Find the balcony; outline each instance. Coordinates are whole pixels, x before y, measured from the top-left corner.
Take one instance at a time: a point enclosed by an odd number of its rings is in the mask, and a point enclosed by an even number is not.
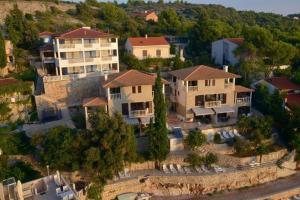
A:
[[[99,44],[101,45],[99,46],[104,47],[111,47],[111,43],[104,42],[103,44],[103,42]]]
[[[79,63],[84,62],[84,59],[82,58],[71,58],[73,59],[68,59],[68,61],[70,64],[75,63]]]
[[[242,105],[246,104],[250,104],[251,102],[251,97],[243,97],[241,98],[236,98],[236,102],[235,100],[236,104]]]
[[[147,109],[145,110],[131,110],[130,115],[132,117],[139,117],[147,115],[149,113]]]
[[[232,83],[225,83],[224,88],[227,89],[228,88],[232,88],[234,84]]]
[[[103,61],[111,61],[113,56],[102,56],[101,59]]]
[[[204,107],[206,108],[210,108],[221,107],[221,101],[207,101],[204,103]]]
[[[188,91],[192,92],[193,91],[198,91],[198,86],[188,86]]]
[[[96,58],[90,58],[86,57],[85,60],[85,62],[94,62],[94,59]]]
[[[121,93],[116,93],[114,94],[110,94],[110,99],[114,100],[119,99],[121,99]]]
[[[60,43],[59,48],[64,49],[75,48],[75,44],[61,44]]]

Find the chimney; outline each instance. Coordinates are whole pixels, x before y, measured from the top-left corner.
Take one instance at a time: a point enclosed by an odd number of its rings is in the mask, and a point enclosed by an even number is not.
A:
[[[107,81],[108,77],[108,75],[106,73],[104,76],[104,80]]]
[[[147,33],[145,36],[146,40],[148,37]]]
[[[228,65],[223,65],[223,70],[226,72],[228,72]]]
[[[87,26],[85,26],[81,28],[85,29],[91,29],[91,27]]]

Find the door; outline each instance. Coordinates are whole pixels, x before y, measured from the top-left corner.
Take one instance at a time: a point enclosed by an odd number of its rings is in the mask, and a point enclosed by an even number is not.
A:
[[[128,116],[129,115],[128,104],[129,103],[123,103],[122,106],[122,115],[124,115]]]

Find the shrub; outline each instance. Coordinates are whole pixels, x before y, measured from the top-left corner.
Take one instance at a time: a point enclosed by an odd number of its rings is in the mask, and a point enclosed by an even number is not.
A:
[[[214,142],[218,144],[220,144],[222,142],[220,134],[216,133],[215,135],[214,133]]]
[[[191,153],[185,158],[185,162],[189,163],[192,166],[199,166],[203,164],[204,164],[204,160],[203,157],[202,157],[195,153]]]
[[[207,140],[206,141],[206,136],[200,131],[190,131],[190,132],[187,138],[187,142],[188,146],[192,149],[196,149],[194,148],[199,147],[203,145]]]
[[[208,153],[205,157],[205,162],[204,160],[205,165],[209,166],[210,165],[218,162],[218,157],[216,155],[212,153]]]

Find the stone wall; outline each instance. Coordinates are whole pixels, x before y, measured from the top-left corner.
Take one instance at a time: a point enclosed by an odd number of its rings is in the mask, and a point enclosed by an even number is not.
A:
[[[147,162],[139,163],[135,163],[131,164],[128,166],[126,167],[131,171],[144,170],[155,169],[155,162],[153,161],[149,161]]]
[[[119,182],[106,185],[102,194],[104,200],[114,199],[119,194],[130,192],[146,192],[161,196],[193,195],[209,194],[217,191],[238,189],[239,188],[248,187],[276,180],[281,177],[291,175],[296,172],[292,170],[283,170],[274,165],[273,165],[249,169],[241,171],[228,172],[221,175],[220,174],[216,174],[197,176],[193,175],[185,176],[187,175],[169,176],[151,176],[145,181],[139,181],[144,177],[135,178]]]
[[[84,98],[94,97],[99,96],[100,80],[99,76],[92,76],[88,77],[82,78],[71,80],[72,79],[60,80],[48,80],[44,79],[44,91],[46,96],[52,99],[57,101],[66,103],[67,106],[81,105],[82,102]]]

